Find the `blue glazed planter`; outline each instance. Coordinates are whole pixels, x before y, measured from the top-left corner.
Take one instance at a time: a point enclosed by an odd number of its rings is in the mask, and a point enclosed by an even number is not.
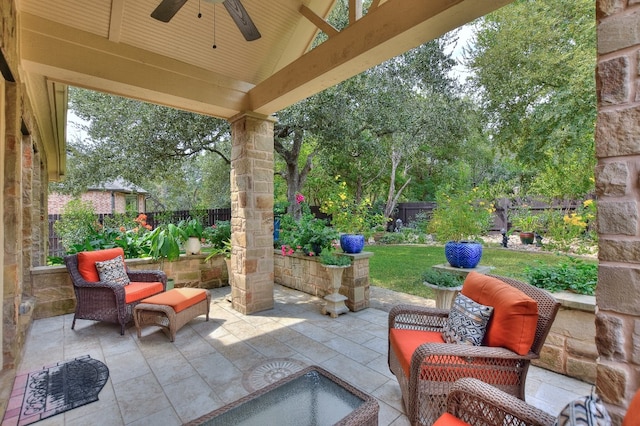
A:
[[[275,220],[274,218],[274,228],[273,235],[274,243],[277,243],[278,239],[279,241],[280,225],[280,218],[276,218]]]
[[[354,254],[359,253],[363,250],[365,242],[363,235],[357,234],[344,234],[340,236],[340,245],[342,250],[346,253]]]
[[[456,242],[454,241],[450,241],[445,244],[445,255],[447,260],[452,267],[465,268],[475,268],[480,261],[482,254],[482,246],[480,243],[465,241]]]

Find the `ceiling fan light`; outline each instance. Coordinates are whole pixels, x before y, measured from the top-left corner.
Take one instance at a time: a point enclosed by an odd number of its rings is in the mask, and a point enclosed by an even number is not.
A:
[[[212,3],[217,4],[222,3],[226,0],[203,0],[208,3]]]

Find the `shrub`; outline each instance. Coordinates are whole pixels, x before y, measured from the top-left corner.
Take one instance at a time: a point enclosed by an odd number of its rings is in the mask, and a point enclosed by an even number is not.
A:
[[[547,265],[537,260],[537,266],[526,266],[524,274],[530,284],[547,290],[551,292],[568,291],[579,294],[594,295],[597,282],[597,265],[584,262],[583,260],[567,256],[568,261],[559,263],[556,265]]]
[[[597,245],[597,234],[594,228],[596,206],[594,200],[587,200],[574,211],[564,210],[556,210],[550,209],[545,211],[541,216],[546,230],[544,236],[549,240],[544,244],[549,248],[567,252],[571,251],[579,253],[585,253],[590,251],[590,248]]]
[[[210,227],[207,227],[203,230],[202,235],[206,242],[216,249],[224,249],[226,246],[226,242],[231,240],[231,226],[229,221],[219,221]]]
[[[64,207],[61,218],[54,223],[54,230],[59,237],[62,245],[68,252],[74,245],[83,245],[90,236],[95,233],[99,225],[94,207],[91,202],[75,199],[68,202]]]
[[[432,214],[428,229],[439,242],[471,240],[477,240],[480,236],[485,234],[492,224],[494,208],[493,204],[487,201],[488,195],[488,189],[475,187],[470,190],[463,188],[455,189],[451,186],[446,186],[436,194],[436,201],[437,205]]]
[[[404,243],[404,236],[402,233],[394,232],[390,232],[392,233],[387,233],[383,236],[377,241],[381,244],[399,244]]]
[[[441,271],[431,268],[428,268],[422,275],[423,282],[424,282],[441,287],[448,287],[448,288],[461,286],[463,282],[462,276],[447,272]]]

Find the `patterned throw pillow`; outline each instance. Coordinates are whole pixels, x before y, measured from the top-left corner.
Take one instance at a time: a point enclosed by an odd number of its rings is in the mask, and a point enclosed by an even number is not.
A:
[[[486,331],[487,325],[493,311],[493,307],[482,305],[465,296],[462,294],[458,294],[450,311],[447,323],[445,325],[442,332],[445,342],[479,346],[481,345]]]
[[[95,263],[101,281],[110,282],[114,282],[124,286],[129,284],[130,280],[126,272],[122,256],[118,256],[115,258],[110,260],[98,262]]]
[[[592,393],[592,395],[581,397],[569,403],[560,413],[554,424],[556,426],[611,426],[611,419],[603,403],[598,396]]]

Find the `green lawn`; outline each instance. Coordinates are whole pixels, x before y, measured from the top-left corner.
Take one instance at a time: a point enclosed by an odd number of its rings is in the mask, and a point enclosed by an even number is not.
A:
[[[370,280],[372,285],[423,297],[433,297],[431,290],[422,284],[421,276],[424,271],[434,265],[446,263],[443,246],[395,245],[370,245],[365,248],[366,251],[373,252],[374,256],[370,260]],[[523,279],[523,272],[526,265],[532,264],[537,260],[553,265],[562,260],[563,255],[483,247],[482,259],[479,265],[494,266],[492,273],[515,278]],[[596,263],[596,259],[586,261]]]

